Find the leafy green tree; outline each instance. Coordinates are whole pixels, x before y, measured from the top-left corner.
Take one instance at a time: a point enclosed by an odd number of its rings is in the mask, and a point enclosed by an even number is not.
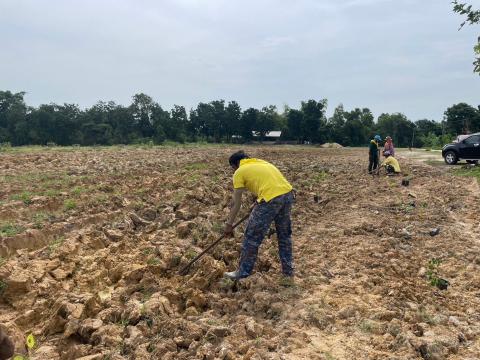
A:
[[[202,102],[198,104],[196,109],[190,111],[190,120],[189,127],[195,140],[198,137],[209,140],[209,138],[213,137],[213,129],[211,128],[214,123],[214,115],[212,106],[210,104],[202,103]]]
[[[221,142],[227,133],[227,114],[225,106],[225,100],[217,100],[213,101],[209,104],[211,108],[212,117],[208,118],[212,121],[208,125],[210,133],[213,135],[213,140],[218,143]]]
[[[418,120],[413,124],[415,125],[414,130],[413,139],[412,143],[413,147],[421,147],[426,146],[425,143],[427,142],[431,143],[430,136],[432,135],[436,137],[440,137],[443,131],[442,124],[432,120],[424,119],[420,119],[422,120]]]
[[[156,102],[152,107],[151,119],[153,128],[153,139],[156,144],[160,144],[164,142],[167,138],[173,140],[176,136],[176,132],[177,130],[171,120],[170,113],[162,109]]]
[[[135,126],[135,121],[130,109],[120,105],[116,105],[111,107],[110,111],[109,122],[113,129],[113,138],[112,140],[114,144],[129,144],[133,142],[137,138],[141,137],[139,130]]]
[[[240,105],[234,101],[230,101],[225,109],[226,113],[226,133],[227,141],[231,141],[233,135],[239,135],[241,131],[241,121],[242,111]]]
[[[258,117],[256,122],[254,126],[254,131],[260,136],[261,140],[264,140],[266,134],[270,131],[274,130],[278,123],[277,119],[278,115],[276,111],[276,107],[271,105],[267,107],[263,107],[261,111],[258,112]]]
[[[253,131],[258,120],[259,115],[259,111],[254,108],[247,108],[242,114],[240,128],[240,134],[243,140],[247,142],[251,141],[253,138],[252,130]]]
[[[455,134],[463,134],[473,132],[480,131],[480,111],[469,105],[465,103],[460,103],[452,106],[447,109],[444,113],[448,132]]]
[[[295,139],[299,143],[301,143],[304,136],[303,127],[304,115],[302,111],[294,109],[289,109],[287,115],[287,119],[288,133],[291,139]]]
[[[170,120],[171,118],[170,128],[171,140],[180,142],[181,143],[185,142],[186,138],[186,134],[188,121],[188,117],[185,109],[183,106],[175,105],[171,111],[171,113]]]
[[[25,92],[13,93],[9,91],[0,91],[0,143],[5,142],[10,142],[14,145],[22,145],[22,142],[17,142],[15,137],[18,132],[22,128],[26,130],[29,126],[25,124],[17,126],[17,124],[25,120],[27,108],[24,101]],[[28,142],[28,137],[25,135],[24,140]]]
[[[343,145],[347,145],[349,143],[349,139],[345,135],[344,129],[346,121],[346,117],[343,105],[342,103],[335,108],[334,113],[331,118],[329,118],[327,123],[329,136],[328,136],[331,141],[336,142]]]
[[[145,94],[141,93],[133,96],[133,101],[130,107],[135,123],[136,128],[138,129],[141,136],[145,138],[153,136],[155,129],[154,129],[152,116],[154,109],[159,105],[154,102],[152,98]]]
[[[346,122],[346,126],[350,126],[350,135],[356,144],[357,145],[363,145],[367,144],[374,130],[375,125],[374,120],[374,116],[368,108],[358,109],[360,108],[356,108],[349,112],[345,112]],[[351,130],[356,129],[354,134]]]
[[[462,2],[457,1],[459,0],[455,0],[452,2],[454,6],[453,11],[461,15],[466,15],[466,20],[461,24],[460,29],[467,23],[471,25],[480,24],[480,10],[476,9],[473,9],[472,5]],[[473,64],[474,66],[474,72],[480,73],[480,35],[478,38],[478,43],[474,47],[474,51],[477,56]]]
[[[391,136],[396,146],[406,147],[411,146],[414,134],[415,124],[409,120],[407,118],[404,114],[399,113],[389,114],[384,113],[379,116],[377,124],[377,130],[381,135],[382,137]]]
[[[301,103],[301,110],[303,114],[302,130],[304,139],[312,142],[317,141],[321,141],[323,136],[322,132],[326,132],[326,127],[325,112],[328,100],[324,99],[320,101],[310,100]]]

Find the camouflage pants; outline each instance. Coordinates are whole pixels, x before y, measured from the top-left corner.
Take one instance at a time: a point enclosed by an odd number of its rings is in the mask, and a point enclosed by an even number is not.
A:
[[[293,191],[289,193],[279,196],[267,202],[262,202],[256,205],[251,214],[245,231],[240,260],[239,270],[241,278],[247,277],[252,273],[258,253],[258,249],[267,233],[272,222],[274,221],[278,240],[279,255],[281,262],[283,274],[287,276],[293,276],[292,245],[291,233],[292,235],[290,214],[292,205],[294,200]]]

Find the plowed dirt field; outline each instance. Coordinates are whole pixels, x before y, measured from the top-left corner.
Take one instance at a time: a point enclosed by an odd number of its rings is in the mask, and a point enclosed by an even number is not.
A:
[[[223,272],[235,270],[239,257],[241,230],[192,267],[187,276],[180,276],[177,271],[220,235],[229,209],[232,187],[228,156],[240,147],[192,147],[41,149],[0,154],[0,323],[14,339],[17,353],[32,359],[453,359],[480,359],[480,189],[475,179],[459,177],[415,160],[399,159],[410,185],[401,186],[403,177],[368,176],[366,150],[304,147],[244,147],[250,155],[275,163],[298,192],[292,215],[296,275],[295,286],[282,286],[275,235],[266,238],[261,248],[254,275],[235,284],[222,278]],[[30,350],[26,345],[26,337],[32,333],[36,342]],[[254,198],[244,197],[243,216]]]

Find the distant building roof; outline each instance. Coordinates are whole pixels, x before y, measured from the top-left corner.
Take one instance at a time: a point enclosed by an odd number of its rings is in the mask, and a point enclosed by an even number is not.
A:
[[[278,138],[282,137],[281,136],[282,131],[270,131],[265,134],[265,137]],[[258,136],[258,133],[254,131],[252,131],[252,133],[254,136]]]

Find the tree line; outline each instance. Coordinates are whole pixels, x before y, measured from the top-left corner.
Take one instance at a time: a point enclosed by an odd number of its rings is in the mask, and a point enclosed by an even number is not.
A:
[[[25,92],[0,91],[0,143],[8,143],[14,146],[29,145],[98,145],[131,144],[151,142],[161,144],[166,141],[185,142],[203,141],[221,143],[263,141],[269,131],[282,130],[281,140],[299,143],[313,143],[336,142],[345,146],[362,146],[367,144],[374,134],[391,135],[397,146],[430,147],[440,146],[458,134],[480,131],[480,109],[464,103],[459,103],[448,108],[442,121],[423,119],[411,122],[403,113],[382,114],[376,119],[368,108],[345,110],[342,104],[336,107],[331,117],[326,117],[327,99],[302,101],[298,109],[286,107],[280,111],[272,105],[257,109],[251,107],[243,110],[237,102],[220,100],[199,104],[188,112],[183,106],[175,105],[169,111],[164,109],[148,95],[142,93],[134,95],[129,107],[111,102],[100,102],[89,108],[83,109],[73,104],[46,104],[35,107],[27,106],[24,99]]]

